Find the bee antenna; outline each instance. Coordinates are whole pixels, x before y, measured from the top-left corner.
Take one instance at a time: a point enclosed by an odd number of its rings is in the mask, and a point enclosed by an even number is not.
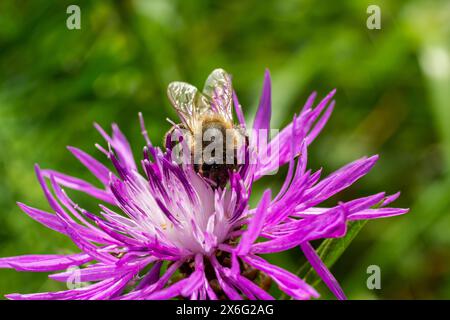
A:
[[[180,127],[173,121],[169,118],[166,118],[166,122],[167,121],[172,125],[178,128]]]

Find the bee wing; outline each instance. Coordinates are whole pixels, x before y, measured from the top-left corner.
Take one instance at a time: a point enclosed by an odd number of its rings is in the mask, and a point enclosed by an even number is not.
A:
[[[204,86],[203,93],[210,98],[211,107],[212,111],[220,114],[225,117],[226,120],[232,121],[232,91],[231,78],[229,74],[222,69],[215,69],[208,77],[206,81]]]
[[[210,110],[210,105],[207,98],[199,92],[197,88],[187,83],[181,82],[173,82],[169,84],[167,91],[169,99],[174,107],[183,123],[192,131],[195,127],[200,115]]]

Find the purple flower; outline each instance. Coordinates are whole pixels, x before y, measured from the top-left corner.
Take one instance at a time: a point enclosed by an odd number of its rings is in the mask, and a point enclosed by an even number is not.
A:
[[[293,274],[264,260],[261,255],[299,247],[330,290],[340,299],[346,298],[338,283],[320,259],[310,242],[319,239],[341,237],[345,235],[347,221],[386,217],[407,213],[407,209],[385,207],[398,197],[398,193],[390,196],[380,193],[344,203],[331,208],[317,207],[324,201],[352,184],[371,170],[379,156],[366,157],[356,160],[321,180],[321,170],[314,172],[307,169],[307,149],[323,128],[334,107],[334,90],[314,107],[315,93],[311,95],[298,116],[262,148],[256,146],[254,141],[247,146],[245,153],[257,161],[242,165],[238,170],[230,170],[226,188],[218,188],[196,170],[192,164],[176,164],[170,151],[164,151],[150,143],[141,114],[142,132],[146,142],[139,170],[129,144],[117,125],[113,124],[111,137],[99,125],[95,125],[108,144],[108,149],[97,146],[110,160],[115,169],[115,174],[93,157],[74,147],[67,148],[104,185],[101,189],[83,180],[51,170],[35,167],[37,178],[54,213],[47,212],[19,203],[20,208],[33,219],[48,227],[69,237],[80,248],[80,253],[65,255],[27,255],[0,259],[0,268],[13,268],[19,271],[54,272],[49,277],[57,281],[67,282],[75,279],[89,285],[57,292],[6,295],[10,299],[169,299],[182,296],[191,299],[273,299],[265,288],[270,278],[279,288],[294,299],[307,299],[320,297],[315,289]],[[283,185],[277,195],[267,189],[254,209],[248,203],[253,186],[261,177],[274,171],[288,163],[288,171]],[[253,123],[253,130],[270,129],[271,101],[270,75],[266,72],[259,108]],[[98,213],[91,213],[77,205],[62,187],[83,192],[100,201]],[[246,127],[239,101],[233,93],[234,109],[241,126]],[[212,103],[219,106],[221,97],[213,95]],[[263,155],[269,155],[265,161],[260,161]]]

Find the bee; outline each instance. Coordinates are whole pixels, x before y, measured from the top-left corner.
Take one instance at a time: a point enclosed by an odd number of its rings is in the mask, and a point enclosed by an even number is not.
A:
[[[164,141],[167,150],[172,150],[177,142],[173,137],[173,133],[177,128],[183,131],[182,137],[189,149],[190,159],[194,160],[194,170],[209,181],[213,188],[224,188],[229,180],[229,171],[238,170],[242,165],[238,159],[238,149],[244,147],[249,143],[244,130],[233,122],[232,105],[232,89],[230,76],[222,69],[216,69],[208,76],[202,93],[195,86],[182,82],[173,82],[169,84],[167,92],[169,100],[179,116],[181,123],[173,126],[167,133]]]

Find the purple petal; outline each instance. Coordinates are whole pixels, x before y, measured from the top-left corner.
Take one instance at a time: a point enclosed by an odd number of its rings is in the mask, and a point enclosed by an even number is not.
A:
[[[248,279],[243,276],[239,275],[237,275],[237,284],[239,284],[239,289],[240,287],[241,291],[245,288],[245,289],[250,291],[253,296],[257,299],[262,300],[276,300],[270,294]]]
[[[67,234],[64,225],[58,217],[54,214],[49,213],[35,208],[30,207],[22,203],[17,203],[18,206],[29,216],[36,221],[51,229],[63,234]]]
[[[267,208],[270,201],[271,195],[271,190],[269,189],[264,192],[264,193],[260,202],[254,215],[251,219],[249,224],[248,229],[243,235],[239,244],[235,252],[239,255],[246,255],[248,252],[252,244],[255,242],[259,235],[263,226],[265,220],[265,216],[267,213]]]
[[[310,286],[302,280],[295,275],[277,266],[269,264],[268,262],[257,256],[246,256],[241,259],[253,267],[264,272],[274,280],[278,285],[280,289],[289,295],[296,299],[302,299],[300,300],[309,299],[313,297],[319,298],[319,294]]]
[[[272,253],[287,250],[296,246],[303,242],[323,238],[329,238],[340,237],[344,235],[346,231],[346,211],[341,208],[332,208],[327,213],[316,216],[310,217],[290,223],[287,223],[273,227],[269,232],[274,235],[273,240],[255,243],[252,247],[251,251],[255,253]]]
[[[160,273],[162,265],[162,261],[157,261],[152,268],[144,277],[136,288],[136,290],[138,290],[145,287],[153,284],[159,280],[160,278]]]
[[[104,300],[113,298],[122,293],[122,292],[125,288],[126,285],[132,280],[135,275],[135,272],[131,272],[129,273],[124,275],[120,275],[120,276],[115,278],[112,284],[103,290],[99,291],[95,294],[88,297],[89,300]]]
[[[338,282],[317,254],[316,252],[309,242],[305,242],[301,244],[300,243],[300,247],[304,253],[307,259],[319,276],[324,282],[336,297],[340,300],[346,300],[346,297]]]
[[[361,158],[347,165],[336,171],[308,190],[302,203],[297,208],[297,210],[302,210],[320,203],[353,184],[356,181],[368,173],[375,164],[378,159],[377,155],[367,158]]]
[[[104,190],[98,188],[83,180],[54,171],[52,170],[46,169],[42,171],[43,176],[47,177],[54,176],[57,183],[65,186],[71,189],[83,192],[89,195],[98,199],[114,205],[116,204],[112,194]]]
[[[50,292],[30,294],[12,294],[6,295],[7,298],[13,300],[62,300],[75,299],[79,300],[96,299],[107,299],[114,296],[123,289],[125,285],[129,282],[134,275],[133,272],[119,277],[106,280],[97,283],[89,286],[70,290],[55,292]]]
[[[12,268],[18,271],[45,272],[62,270],[72,266],[78,266],[92,260],[92,257],[84,253],[78,253],[80,254],[64,255],[28,255],[0,258],[0,268]]]
[[[65,224],[57,215],[53,214],[34,208],[33,208],[21,203],[17,203],[20,208],[28,215],[33,219],[37,221],[45,226],[62,234],[68,235],[68,233]],[[99,241],[99,243],[110,243],[110,242],[101,237],[99,237],[97,233],[81,226],[78,227],[79,233],[84,237],[93,241]]]
[[[105,166],[90,155],[79,149],[74,147],[68,146],[68,150],[87,168],[107,187],[109,183],[109,178],[110,170]]]
[[[233,93],[233,101],[234,107],[239,123],[241,126],[241,127],[245,129],[246,128],[246,124],[244,115],[242,109],[242,108],[239,102],[236,94],[234,90]]]
[[[293,138],[300,141],[306,140],[309,145],[323,128],[332,112],[333,108],[333,103],[328,109],[311,130],[312,125],[315,122],[334,95],[336,90],[333,90],[321,101],[315,109],[310,109],[315,97],[313,93],[308,99],[299,117],[295,118],[295,132],[293,132],[294,121],[281,130],[281,132],[273,138],[267,148],[268,148],[267,154],[273,155],[270,159],[270,161],[258,170],[255,176],[256,180],[270,172],[275,171],[279,167],[290,161],[292,154],[290,150],[291,142]],[[301,151],[300,144],[295,151],[295,156]],[[279,152],[272,152],[272,150],[276,150],[277,148]]]
[[[307,138],[307,143],[308,145],[312,143],[322,130],[328,121],[334,108],[335,103],[336,102],[332,101],[322,117],[320,119],[308,135]]]
[[[74,277],[75,273],[80,282],[89,282],[103,280],[116,277],[119,274],[123,274],[130,271],[130,269],[137,267],[131,266],[119,267],[113,264],[109,265],[99,264],[95,264],[82,269],[78,269],[50,275],[49,276],[51,279],[62,282],[65,282]]]
[[[224,276],[224,269],[219,263],[214,255],[212,256],[211,256],[210,260],[214,268],[215,274],[220,286],[224,292],[230,300],[242,300],[241,296],[230,283],[228,279],[222,277],[223,274]]]
[[[133,291],[120,297],[120,299],[124,300],[147,299],[150,295],[156,291],[161,290],[166,284],[172,276],[183,263],[185,261],[179,260],[168,267],[164,274],[160,277],[158,281],[151,285],[144,287],[140,289],[136,289]]]
[[[156,292],[147,297],[148,299],[157,300],[165,300],[173,298],[180,295],[186,297],[190,296],[203,285],[204,279],[204,274],[203,255],[198,254],[195,259],[195,270],[189,277],[184,279],[177,282],[171,286]]]
[[[385,199],[381,205],[381,206],[385,206],[393,202],[398,199],[399,195],[400,197],[400,192],[398,192],[396,193],[385,198]]]
[[[348,216],[349,221],[350,220],[358,220],[373,219],[382,218],[400,215],[405,214],[409,212],[409,209],[397,208],[380,208],[378,209],[368,209],[357,212]]]
[[[133,154],[130,146],[128,141],[119,128],[116,123],[112,125],[113,131],[112,138],[104,131],[102,127],[97,124],[94,124],[95,127],[100,133],[103,137],[114,149],[116,151],[120,161],[128,170],[132,170],[136,171],[137,169]]]
[[[264,80],[262,92],[258,109],[254,119],[253,128],[258,134],[258,130],[263,129],[267,130],[270,129],[271,109],[271,83],[270,74],[268,70],[266,70]]]

